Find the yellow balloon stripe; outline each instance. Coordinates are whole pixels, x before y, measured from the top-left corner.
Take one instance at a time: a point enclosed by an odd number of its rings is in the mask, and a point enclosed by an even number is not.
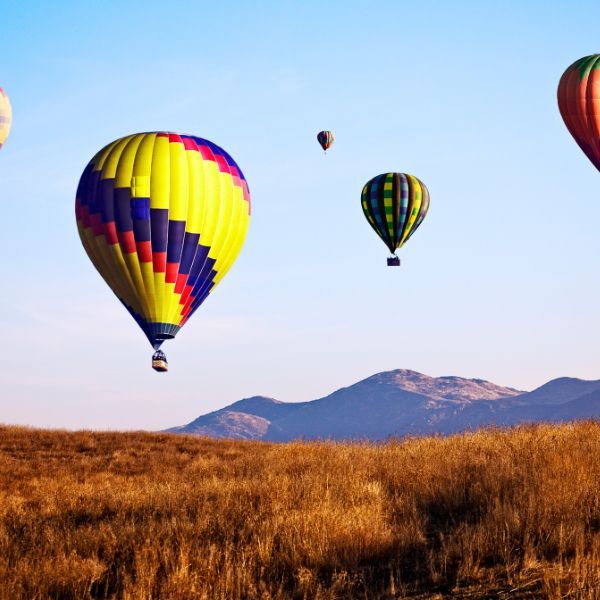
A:
[[[203,171],[201,167],[202,159],[198,151],[191,150],[186,150],[186,157],[188,165],[188,184],[189,188],[188,193],[188,207],[186,219],[186,233],[200,234],[204,215],[204,208],[206,204],[202,202]]]
[[[222,252],[215,266],[217,273],[214,280],[215,286],[221,281],[235,260],[243,242],[249,220],[249,215],[244,214],[245,203],[242,189],[238,186],[232,185],[233,198],[232,207],[232,213],[230,223],[230,228],[224,244]],[[244,219],[245,215],[248,219]]]

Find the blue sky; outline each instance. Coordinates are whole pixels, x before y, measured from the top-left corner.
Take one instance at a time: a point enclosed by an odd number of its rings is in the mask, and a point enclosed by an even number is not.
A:
[[[0,422],[71,428],[160,428],[178,424],[248,395],[263,394],[290,401],[314,399],[380,370],[407,367],[433,375],[455,374],[530,389],[560,375],[600,379],[598,347],[600,284],[600,176],[567,133],[556,106],[556,87],[562,71],[578,57],[600,51],[597,29],[600,6],[593,2],[310,2],[14,2],[3,0],[0,23],[0,84],[9,94],[14,110],[13,129],[0,155],[0,200],[4,225],[0,243],[0,327],[4,333]],[[173,342],[164,345],[172,370],[164,377],[149,369],[150,348],[142,333],[91,266],[79,242],[74,221],[74,196],[79,176],[95,151],[119,136],[147,130],[169,130],[203,136],[226,148],[244,171],[252,193],[253,213],[246,245],[233,269]],[[401,269],[386,268],[387,250],[363,218],[359,194],[366,180],[385,171],[408,171],[423,180],[431,192],[431,209],[427,219],[401,253]],[[324,127],[336,133],[333,149],[325,158],[314,137]]]

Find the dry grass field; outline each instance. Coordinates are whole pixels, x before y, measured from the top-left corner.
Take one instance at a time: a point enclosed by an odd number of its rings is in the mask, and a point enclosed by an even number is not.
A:
[[[507,431],[484,431],[448,438],[425,438],[379,444],[294,443],[286,444],[222,441],[148,433],[55,432],[12,427],[0,427],[0,599],[57,598],[189,599],[495,598],[600,598],[600,423],[588,422],[561,426],[529,426]]]

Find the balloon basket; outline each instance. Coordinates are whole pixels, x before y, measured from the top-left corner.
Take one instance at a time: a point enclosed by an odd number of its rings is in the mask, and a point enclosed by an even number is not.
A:
[[[166,356],[161,350],[159,350],[153,354],[152,359],[152,367],[155,371],[160,372],[168,372],[168,364]]]
[[[387,266],[400,266],[400,258],[397,256],[392,256],[387,258]]]

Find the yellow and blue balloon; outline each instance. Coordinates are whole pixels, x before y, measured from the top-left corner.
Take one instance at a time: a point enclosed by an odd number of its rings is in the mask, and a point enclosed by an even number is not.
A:
[[[417,178],[409,174],[392,172],[378,175],[367,182],[362,190],[361,203],[366,219],[394,256],[388,258],[388,266],[400,266],[399,258],[395,255],[396,251],[407,242],[424,220],[429,209],[430,199],[428,190],[424,183]]]
[[[81,241],[92,263],[144,332],[156,351],[165,340],[173,338],[227,273],[242,248],[250,218],[250,194],[245,177],[232,157],[212,142],[195,136],[161,132],[128,135],[109,144],[93,157],[81,177],[76,196],[76,219]]]

